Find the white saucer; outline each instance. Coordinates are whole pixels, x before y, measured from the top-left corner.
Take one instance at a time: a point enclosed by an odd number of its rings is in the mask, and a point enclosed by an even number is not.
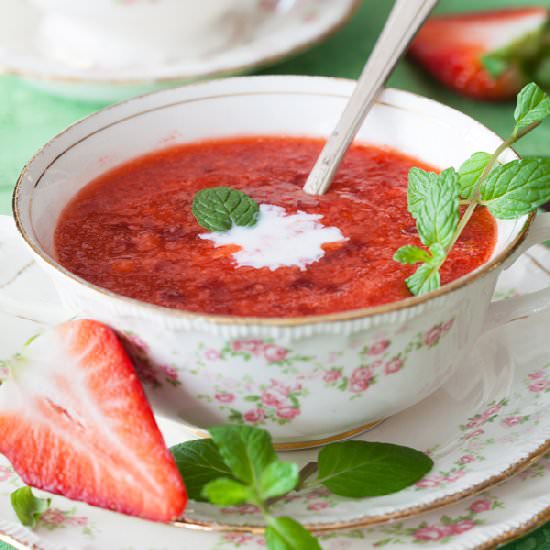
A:
[[[150,67],[136,65],[120,70],[116,70],[94,66],[78,68],[66,66],[47,57],[32,39],[40,22],[40,14],[24,0],[0,0],[0,71],[16,74],[28,79],[36,86],[59,95],[88,100],[113,101],[164,87],[176,86],[192,80],[244,73],[263,65],[276,62],[289,55],[296,53],[326,38],[346,22],[359,4],[359,0],[298,0],[287,10],[278,11],[267,17],[259,17],[246,36],[236,32],[231,42],[221,50],[195,58],[172,62],[168,64]]]
[[[321,493],[304,494],[281,504],[276,513],[294,516],[305,524],[331,532],[330,541],[351,536],[338,534],[334,531],[353,528],[358,542],[365,544],[365,537],[374,543],[385,534],[410,542],[413,531],[391,527],[364,528],[393,519],[408,517],[458,501],[501,482],[526,467],[548,450],[550,435],[550,347],[547,340],[547,329],[550,313],[514,323],[484,336],[458,374],[441,390],[417,406],[394,417],[363,437],[368,440],[391,441],[430,451],[435,462],[434,472],[416,486],[394,495],[360,500],[345,499]],[[132,538],[141,525],[151,528],[148,523],[54,497],[54,506],[71,513],[55,520],[63,524],[64,530],[43,526],[37,533],[45,544],[52,539],[69,543],[90,550],[105,548],[99,541],[116,540],[122,532]],[[444,532],[453,540],[465,540],[458,548],[473,548],[473,542],[481,540],[482,523],[477,523],[486,515],[503,528],[487,530],[487,536],[500,536],[504,529],[532,519],[550,504],[550,476],[544,493],[534,486],[525,491],[526,484],[516,480],[489,493],[499,502],[514,495],[515,501],[525,493],[525,503],[508,510],[496,507],[467,515],[463,501],[453,507],[465,523]],[[504,274],[499,283],[497,294],[501,297],[534,291],[550,284],[550,251],[543,247],[535,247]],[[20,256],[21,252],[4,247],[0,252],[0,287],[15,297],[24,293],[51,293],[50,285],[36,266]],[[250,508],[219,509],[208,505],[190,502],[185,519],[191,524],[226,529],[242,526],[252,529],[262,523]],[[8,358],[31,336],[42,329],[42,325],[31,321],[0,316],[0,357]],[[9,521],[1,530],[12,533],[10,521],[13,517],[7,496],[20,481],[10,471],[5,460],[0,457],[0,518]],[[164,533],[159,548],[176,548],[175,544],[202,536],[215,543],[214,535],[164,526],[157,526]],[[178,425],[161,421],[161,426],[170,445],[189,437]],[[299,453],[289,453],[287,459],[303,462],[314,458],[316,451],[306,451]],[[216,535],[224,547],[232,547],[226,535]],[[442,514],[432,512],[427,524],[437,522]],[[255,541],[253,535],[240,533],[243,541]],[[424,536],[439,536],[440,532],[435,527]],[[130,541],[120,540],[120,548],[129,548]],[[349,548],[365,548],[357,545],[351,537]],[[408,520],[406,526],[420,524],[420,520]],[[477,511],[487,507],[487,503],[474,506]],[[78,521],[87,525],[85,533]],[[19,530],[15,534],[22,540]]]

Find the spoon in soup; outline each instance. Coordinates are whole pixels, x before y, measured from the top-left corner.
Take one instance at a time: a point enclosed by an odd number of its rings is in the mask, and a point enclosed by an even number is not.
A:
[[[438,0],[396,0],[383,30],[379,37],[337,125],[329,137],[306,181],[304,192],[313,195],[321,195],[327,192],[342,160],[391,71],[419,28],[437,4]]]

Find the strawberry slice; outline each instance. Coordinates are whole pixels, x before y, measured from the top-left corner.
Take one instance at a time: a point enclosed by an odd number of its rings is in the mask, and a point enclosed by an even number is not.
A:
[[[418,33],[409,50],[409,55],[442,83],[462,94],[476,99],[495,100],[512,98],[536,74],[538,64],[542,62],[543,51],[546,47],[548,12],[544,7],[530,7],[495,11],[436,16],[429,19]]]
[[[181,515],[187,502],[186,490],[172,456],[166,447],[140,383],[128,358],[113,331],[100,323],[92,320],[78,320],[68,322],[34,339],[10,363],[11,376],[0,385],[0,452],[8,458],[25,483],[66,497],[131,515],[157,521],[170,521]]]

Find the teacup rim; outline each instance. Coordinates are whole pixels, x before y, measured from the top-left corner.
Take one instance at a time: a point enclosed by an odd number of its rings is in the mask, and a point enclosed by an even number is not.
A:
[[[28,233],[24,226],[19,209],[18,199],[24,179],[29,168],[47,147],[76,126],[105,113],[133,102],[182,89],[198,88],[208,85],[208,81],[165,90],[159,90],[134,97],[115,103],[78,120],[68,126],[43,144],[23,167],[18,177],[12,196],[12,211],[17,230],[27,245],[40,259],[61,274],[79,284],[106,297],[165,316],[176,319],[201,320],[220,325],[272,326],[289,327],[365,319],[411,309],[464,288],[482,278],[501,266],[517,251],[525,239],[536,212],[530,213],[514,238],[500,253],[473,271],[432,292],[377,306],[347,310],[326,314],[309,315],[296,317],[265,317],[237,316],[201,313],[175,308],[160,306],[122,295],[93,284],[69,271],[43,250]],[[216,82],[230,83],[237,81],[299,80],[331,82],[335,81],[353,85],[356,81],[346,78],[297,75],[263,75],[261,76],[243,76],[224,79]],[[427,101],[468,119],[469,122],[503,142],[500,136],[475,119],[457,109],[410,91],[393,88],[384,88],[392,92],[409,97],[416,101]],[[510,147],[516,158],[520,158],[516,151]],[[108,125],[118,124],[122,121],[116,121]],[[97,130],[79,140],[84,140]],[[136,117],[144,113],[135,113]],[[316,92],[308,92],[314,96]]]

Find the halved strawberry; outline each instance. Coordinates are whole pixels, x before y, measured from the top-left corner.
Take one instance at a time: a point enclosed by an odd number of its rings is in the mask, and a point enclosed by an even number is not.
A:
[[[172,456],[166,447],[140,383],[128,358],[113,331],[99,322],[91,320],[78,320],[68,322],[34,339],[10,363],[11,376],[0,385],[0,452],[6,456],[26,484],[66,497],[131,515],[157,521],[171,521],[182,514],[187,500],[185,488]]]
[[[441,82],[464,95],[479,99],[495,100],[512,98],[537,72],[536,65],[540,62],[545,40],[546,25],[549,11],[542,7],[531,7],[493,11],[435,16],[429,19],[418,33],[409,50],[409,55]]]

